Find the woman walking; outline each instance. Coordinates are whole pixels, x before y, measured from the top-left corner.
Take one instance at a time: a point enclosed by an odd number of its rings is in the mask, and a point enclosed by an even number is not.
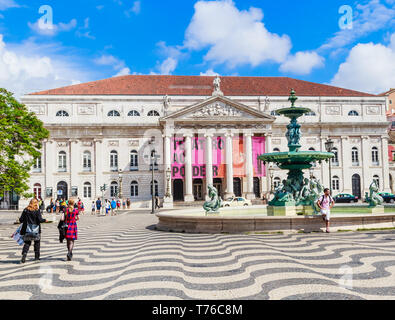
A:
[[[27,208],[25,208],[19,220],[22,225],[20,235],[23,236],[24,242],[25,243],[22,252],[22,256],[21,263],[25,263],[27,254],[31,245],[32,241],[34,240],[35,261],[40,260],[40,250],[41,228],[41,223],[47,222],[42,217],[41,212],[39,208],[39,203],[37,199],[32,199],[29,204]]]
[[[68,226],[67,229],[65,237],[67,241],[68,254],[67,255],[67,261],[71,261],[73,256],[72,252],[74,247],[74,241],[77,240],[77,222],[75,222],[79,220],[79,212],[77,208],[74,208],[74,204],[75,204],[74,200],[69,200],[68,203],[68,208],[66,209],[66,213],[64,216],[64,220],[67,226]]]

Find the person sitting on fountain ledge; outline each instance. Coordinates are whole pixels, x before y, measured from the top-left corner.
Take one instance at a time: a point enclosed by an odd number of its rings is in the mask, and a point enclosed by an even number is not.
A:
[[[327,187],[324,191],[324,195],[321,196],[317,202],[318,207],[321,209],[321,212],[323,219],[326,223],[326,233],[329,233],[330,223],[330,211],[333,207],[335,202],[334,201],[330,194],[330,191]]]

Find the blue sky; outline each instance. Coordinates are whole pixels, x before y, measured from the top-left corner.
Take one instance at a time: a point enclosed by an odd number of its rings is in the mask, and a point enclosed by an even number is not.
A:
[[[137,0],[87,0],[81,1],[39,0],[0,0],[0,85],[20,95],[25,93],[126,74],[221,75],[258,76],[285,76],[375,93],[379,93],[395,86],[395,0],[370,0],[362,1],[334,0],[327,1],[305,0],[292,1],[282,0],[233,0],[207,1],[185,0],[179,1]],[[339,20],[349,12],[346,28],[339,27]],[[50,10],[38,11],[44,5],[50,6]],[[349,11],[338,12],[345,5]]]

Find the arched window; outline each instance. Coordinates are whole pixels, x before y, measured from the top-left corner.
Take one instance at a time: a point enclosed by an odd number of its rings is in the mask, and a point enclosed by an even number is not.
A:
[[[378,175],[374,175],[373,178],[373,182],[374,180],[378,188],[380,188],[380,179]]]
[[[85,181],[83,190],[84,198],[91,198],[92,196],[92,189],[91,184],[90,182],[86,182]]]
[[[139,117],[140,115],[140,113],[139,112],[135,110],[131,110],[128,114],[129,117]]]
[[[130,154],[130,171],[137,171],[139,170],[138,165],[139,167],[138,160],[138,152],[136,150],[132,150]]]
[[[61,110],[56,113],[56,117],[69,117],[69,113],[67,111]]]
[[[110,154],[110,170],[114,172],[117,171],[118,171],[118,152],[113,150]]]
[[[316,162],[313,162],[312,165],[313,169],[314,168],[317,166]],[[309,148],[309,151],[315,151],[315,148],[311,148],[313,147]]]
[[[355,166],[359,166],[359,153],[357,148],[355,147],[353,147],[352,150],[352,165]]]
[[[349,112],[348,115],[349,116],[359,116],[359,113],[357,111],[353,110]]]
[[[372,150],[372,164],[375,166],[379,166],[379,151],[377,147],[373,147]]]
[[[131,184],[131,197],[138,197],[138,182],[136,181],[132,181]]]
[[[118,195],[118,183],[114,181],[114,182],[111,183],[110,188],[110,196],[113,197],[117,197]]]
[[[333,152],[335,156],[333,156],[335,157],[331,159],[331,162],[333,166],[339,166],[338,150],[337,148],[333,148],[332,150],[332,154]]]
[[[154,190],[155,194],[153,195],[158,196],[159,194],[159,185],[157,181],[155,179],[154,182]],[[150,187],[150,194],[152,197],[152,182],[151,180]]]
[[[89,151],[85,151],[83,155],[83,171],[86,172],[91,172],[92,170],[92,166],[91,153]]]
[[[66,152],[62,151],[61,150],[58,154],[58,172],[66,172],[67,170],[67,159]]]
[[[150,116],[155,117],[159,117],[160,115],[156,110],[153,110],[149,111],[147,115]]]
[[[332,190],[335,191],[339,191],[340,189],[340,182],[339,177],[335,176],[333,176],[332,181]]]
[[[38,158],[37,158],[33,166],[33,172],[38,173],[40,173],[42,170],[42,163],[41,156]]]
[[[280,149],[279,148],[275,148],[274,147],[273,152],[280,152]]]
[[[33,193],[34,191],[34,196],[36,199],[40,199],[41,197],[42,191],[41,184],[37,183],[35,185],[34,183]]]
[[[158,164],[157,161],[157,157],[155,157],[154,164],[154,169],[155,171],[159,170]],[[157,156],[157,154],[155,150],[152,150],[151,153],[151,159],[153,156]],[[150,161],[150,171],[152,171],[152,167],[151,160]]]
[[[107,116],[110,117],[120,117],[120,113],[116,110],[113,110],[109,112]]]
[[[275,189],[280,185],[281,181],[281,180],[279,177],[275,177],[273,181],[273,188]]]
[[[307,116],[316,116],[316,113],[313,111],[311,111],[305,114]]]

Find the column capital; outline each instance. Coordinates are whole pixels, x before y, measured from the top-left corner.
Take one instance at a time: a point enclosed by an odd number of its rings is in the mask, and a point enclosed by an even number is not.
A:
[[[271,132],[266,132],[268,133],[264,133],[265,137],[269,138],[270,136],[270,139],[273,135],[273,133]]]
[[[348,140],[349,138],[349,136],[341,136],[341,140]]]
[[[381,139],[384,140],[389,140],[390,139],[389,136],[381,136]]]
[[[253,137],[255,134],[251,132],[243,132],[244,137]]]
[[[361,139],[364,140],[368,140],[369,138],[369,136],[361,136]]]
[[[101,139],[94,139],[93,141],[96,143],[103,143],[103,140]]]
[[[223,135],[226,137],[234,137],[234,133],[230,132],[227,132]]]
[[[162,133],[162,138],[172,138],[173,137],[173,133],[164,133],[163,135]]]
[[[184,132],[183,137],[188,138],[192,138],[194,135],[191,133],[185,133]]]
[[[204,135],[205,138],[213,138],[214,137],[214,133],[210,132],[206,133]]]

